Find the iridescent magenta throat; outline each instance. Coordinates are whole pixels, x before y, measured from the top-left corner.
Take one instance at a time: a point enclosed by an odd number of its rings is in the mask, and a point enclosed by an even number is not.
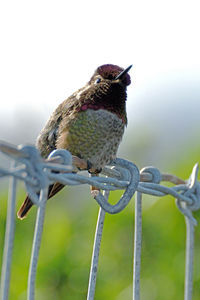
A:
[[[86,111],[87,109],[91,109],[96,110],[103,109],[111,112],[116,114],[122,121],[125,125],[126,123],[126,119],[122,115],[115,111],[112,107],[104,106],[101,104],[97,105],[99,104],[95,104],[87,103],[89,104],[84,104],[81,106],[79,111]]]

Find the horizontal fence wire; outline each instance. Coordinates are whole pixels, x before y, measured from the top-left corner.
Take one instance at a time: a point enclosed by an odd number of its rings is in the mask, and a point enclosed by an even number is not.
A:
[[[35,146],[14,146],[4,142],[0,142],[0,151],[11,158],[14,162],[10,169],[0,168],[0,178],[7,176],[11,177],[11,181],[7,215],[7,219],[2,267],[1,278],[1,300],[8,300],[9,296],[10,278],[12,263],[12,255],[15,227],[15,211],[16,191],[17,181],[21,180],[25,183],[26,189],[32,201],[38,208],[35,227],[29,271],[27,295],[28,300],[35,300],[35,284],[37,264],[42,237],[46,203],[49,185],[59,182],[65,185],[74,185],[87,184],[95,187],[96,189],[93,195],[100,207],[95,236],[90,273],[88,289],[87,300],[93,300],[95,296],[95,291],[98,267],[98,263],[105,216],[106,213],[115,214],[123,210],[128,204],[136,192],[135,209],[135,227],[134,250],[133,277],[133,300],[140,300],[140,281],[141,259],[142,235],[142,195],[145,194],[161,197],[166,195],[170,195],[176,199],[178,209],[182,212],[185,217],[186,223],[186,252],[185,275],[185,285],[184,300],[192,300],[194,247],[194,227],[198,224],[192,212],[200,209],[200,184],[197,178],[198,174],[198,165],[196,164],[193,169],[190,178],[186,181],[181,179],[174,175],[168,174],[161,174],[157,168],[151,167],[147,167],[139,171],[136,165],[123,159],[116,158],[111,165],[105,167],[102,171],[101,176],[90,176],[74,173],[79,170],[72,163],[79,159],[74,157],[66,150],[56,150],[51,153],[48,159],[43,160]],[[109,204],[109,192],[120,189],[125,191],[115,205]],[[169,187],[160,184],[161,181],[171,182],[175,186]]]

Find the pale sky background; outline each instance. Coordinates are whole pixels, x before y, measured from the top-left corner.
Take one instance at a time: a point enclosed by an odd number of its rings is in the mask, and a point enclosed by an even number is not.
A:
[[[50,114],[57,106],[62,101],[87,82],[95,69],[101,64],[110,63],[116,64],[124,68],[133,64],[130,74],[133,82],[128,89],[128,100],[127,105],[129,124],[125,140],[135,139],[144,132],[152,134],[158,137],[161,145],[169,144],[171,134],[177,141],[181,136],[191,136],[196,129],[199,133],[200,86],[200,1],[168,0],[104,1],[79,1],[7,0],[0,2],[0,104],[0,139],[15,143],[33,142]]]

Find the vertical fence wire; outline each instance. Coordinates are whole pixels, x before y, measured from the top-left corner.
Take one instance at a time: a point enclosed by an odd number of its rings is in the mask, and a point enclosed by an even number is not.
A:
[[[30,300],[34,300],[35,298],[35,288],[36,272],[40,248],[44,222],[45,211],[46,199],[47,201],[48,188],[45,188],[41,190],[40,197],[40,206],[38,207],[36,221],[34,234],[32,251],[30,265],[28,278],[28,282],[27,299]]]
[[[5,238],[3,256],[3,260],[1,276],[0,297],[1,300],[7,300],[9,295],[10,278],[11,274],[11,268],[12,256],[14,239],[15,229],[15,218],[16,196],[16,192],[17,180],[14,176],[10,178],[9,191],[8,203],[7,212],[7,216],[6,225]],[[12,166],[15,167],[16,163],[14,162]]]
[[[96,228],[94,243],[92,257],[91,267],[90,272],[88,289],[87,300],[93,300],[94,298],[95,292],[96,282],[98,267],[99,256],[100,248],[102,237],[104,223],[105,217],[105,211],[101,208],[100,207],[99,211],[97,223]],[[108,200],[109,192],[110,191],[104,191],[103,194],[106,200]]]
[[[185,218],[186,224],[186,253],[185,272],[185,283],[184,300],[192,300],[193,279],[193,269],[194,249],[194,224],[190,218],[186,216]]]
[[[133,300],[140,300],[140,278],[141,260],[141,256],[142,236],[142,193],[138,192],[136,192],[135,203],[135,221],[134,240],[134,254],[133,273]]]

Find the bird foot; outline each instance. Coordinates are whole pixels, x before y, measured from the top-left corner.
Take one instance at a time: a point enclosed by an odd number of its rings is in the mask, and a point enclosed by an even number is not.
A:
[[[79,170],[73,170],[75,171],[82,170],[80,171],[85,170],[87,170],[90,174],[94,175],[98,175],[102,170],[102,168],[96,169],[98,168],[93,167],[93,165],[88,159],[87,161],[76,156],[72,156],[73,164],[73,166],[76,167],[74,168]]]
[[[100,174],[102,170],[102,168],[96,169],[98,168],[93,167],[92,163],[89,161],[87,161],[87,169],[90,174],[98,176],[99,172]]]
[[[100,191],[101,190],[93,186],[90,187],[91,195],[93,198],[94,198],[98,196]]]
[[[75,169],[74,171],[83,170],[88,170],[88,164],[85,160],[80,158],[76,156],[72,156],[72,159],[73,165]]]

